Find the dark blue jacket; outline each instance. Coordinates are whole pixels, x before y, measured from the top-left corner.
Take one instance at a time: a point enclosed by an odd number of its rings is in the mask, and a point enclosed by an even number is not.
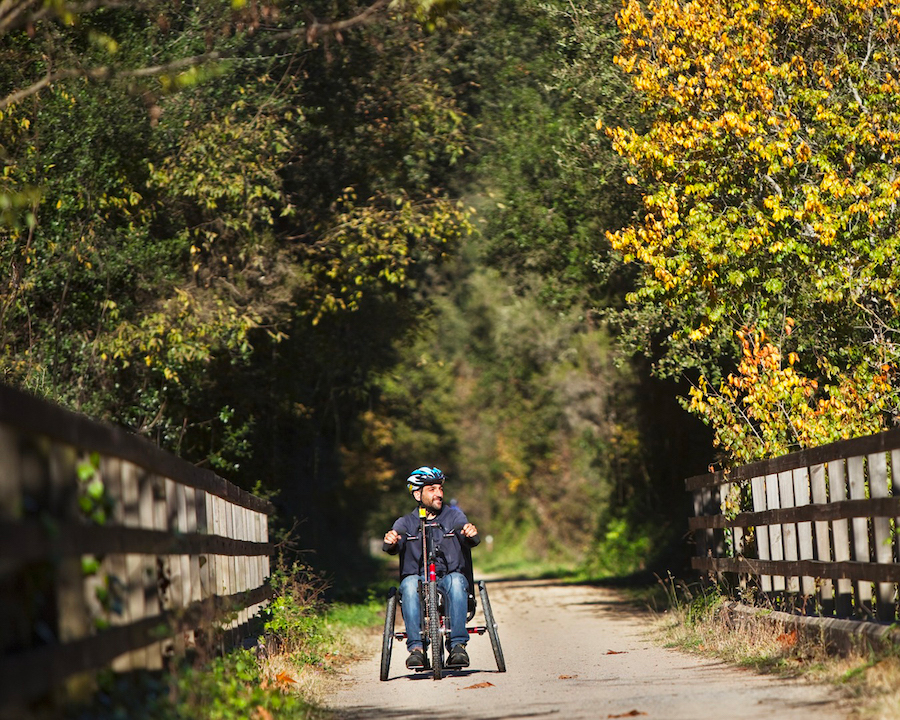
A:
[[[445,505],[442,510],[429,524],[436,523],[439,527],[427,528],[436,549],[436,570],[439,577],[451,572],[459,572],[466,573],[468,552],[464,551],[457,536],[445,537],[443,535],[469,522],[463,511],[456,506]],[[393,529],[401,536],[397,544],[383,548],[391,555],[400,553],[400,575],[401,579],[409,575],[422,575],[424,571],[422,556],[422,540],[420,534],[420,522],[418,508],[410,513],[399,518],[394,522]]]

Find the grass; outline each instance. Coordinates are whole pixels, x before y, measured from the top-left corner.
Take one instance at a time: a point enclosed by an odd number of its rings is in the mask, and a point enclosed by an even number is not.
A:
[[[703,588],[687,584],[669,576],[658,588],[644,591],[644,601],[657,612],[654,632],[667,646],[720,659],[764,673],[830,684],[838,688],[852,707],[852,717],[870,720],[886,720],[900,717],[900,648],[878,653],[862,652],[840,656],[829,653],[822,641],[805,637],[764,616],[737,623],[723,609],[725,598],[715,587]]]

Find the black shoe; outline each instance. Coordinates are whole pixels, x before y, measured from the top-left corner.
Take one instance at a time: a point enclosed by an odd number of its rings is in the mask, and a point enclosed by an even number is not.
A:
[[[469,658],[466,651],[465,646],[460,644],[453,647],[450,653],[447,663],[447,667],[469,667]]]
[[[416,648],[411,651],[406,661],[406,667],[410,669],[421,669],[425,668],[425,656],[422,649]]]

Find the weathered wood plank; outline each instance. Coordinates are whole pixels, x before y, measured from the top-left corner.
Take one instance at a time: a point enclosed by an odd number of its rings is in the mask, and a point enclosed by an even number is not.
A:
[[[32,632],[28,601],[24,596],[24,585],[20,580],[21,569],[18,564],[7,558],[0,558],[0,617],[4,618],[0,625],[0,652],[12,648],[27,647]],[[22,475],[18,433],[12,429],[0,425],[0,521],[12,522],[22,517],[23,489],[19,481]],[[0,547],[10,547],[9,541],[0,530]]]
[[[706,556],[708,552],[709,546],[707,540],[708,535],[705,528],[693,533],[694,541],[696,545],[696,555],[701,556]],[[693,503],[695,516],[703,515],[705,513],[702,489],[698,490],[693,493]]]
[[[854,518],[851,522],[852,536],[851,545],[853,561],[868,563],[871,559],[869,537],[869,524],[867,518]],[[850,499],[864,499],[866,495],[866,481],[865,458],[861,456],[847,458],[847,471]],[[872,603],[873,589],[870,581],[859,581],[856,586],[856,611],[863,617],[872,617]]]
[[[849,561],[825,563],[818,561],[766,561],[749,558],[705,558],[693,557],[691,560],[692,568],[703,571],[718,571],[756,574],[809,575],[816,578],[842,579],[851,582],[888,582],[895,583],[900,581],[900,564],[883,565],[878,563]]]
[[[764,476],[758,476],[751,479],[752,503],[756,516],[766,511],[767,505]],[[762,523],[751,523],[747,526],[756,525],[755,532],[759,557],[763,560],[771,559],[768,533]],[[772,576],[764,574],[760,576],[760,586],[763,593],[772,591]]]
[[[874,549],[874,561],[881,563],[889,564],[894,562],[892,546],[891,520],[886,517],[875,517],[871,519]],[[868,456],[867,460],[869,479],[869,495],[873,498],[887,498],[889,494],[887,472],[887,461],[885,453],[879,452]],[[876,612],[879,619],[885,621],[893,621],[896,615],[895,608],[895,596],[896,588],[894,584],[880,582],[876,588]]]
[[[145,616],[144,575],[146,563],[139,553],[129,553],[127,549],[122,549],[125,554],[126,574],[125,602],[128,619],[133,622]],[[140,472],[134,464],[126,461],[122,463],[123,503],[123,523],[125,527],[118,529],[119,533],[132,531],[140,528],[141,521],[140,504]],[[147,667],[147,652],[145,648],[138,648],[129,653],[124,663],[130,665],[131,670]],[[67,543],[65,547],[76,547],[77,543]]]
[[[848,520],[843,519],[832,522],[833,553],[834,561],[843,562],[849,561],[851,556],[850,549],[849,524]],[[843,459],[827,463],[829,484],[829,493],[833,502],[841,503],[847,499],[847,492],[845,480],[845,468]],[[852,613],[852,584],[848,578],[838,578],[835,600],[835,610],[838,617],[849,617]]]
[[[792,478],[795,506],[799,508],[809,506],[811,498],[809,471],[806,467],[795,469],[792,473]],[[814,555],[812,525],[809,521],[797,522],[797,537],[799,560],[811,560],[815,559]],[[801,579],[801,590],[804,597],[804,612],[807,608],[807,604],[811,602],[816,590],[814,578],[804,575]]]
[[[823,507],[828,501],[825,464],[818,464],[810,467],[810,486],[812,503]],[[825,562],[832,561],[830,530],[830,524],[826,521],[817,521],[814,525],[816,548],[816,553],[814,559]],[[819,581],[819,592],[820,612],[824,615],[834,615],[834,590],[831,578],[826,578]]]
[[[769,524],[768,528],[770,557],[775,561],[784,561],[784,544],[781,524]],[[781,508],[779,491],[778,478],[775,474],[765,476],[766,498],[767,506],[771,509],[777,509]],[[786,580],[784,576],[772,576],[773,591],[783,591],[786,587]]]
[[[797,527],[795,523],[786,523],[781,526],[784,552],[784,559],[788,561],[794,561],[799,560],[797,536]],[[792,508],[796,506],[794,495],[794,485],[791,471],[784,471],[777,474],[778,482],[779,496],[782,508]],[[786,591],[793,593],[799,593],[800,589],[799,577],[793,576],[786,578]]]
[[[181,554],[165,554],[165,561],[168,572],[168,579],[167,591],[164,597],[165,602],[164,609],[168,611],[178,611],[183,605],[183,583],[181,563]],[[170,479],[165,479],[165,515],[167,532],[177,536],[180,530],[178,523],[178,485]],[[175,655],[184,656],[185,648],[183,634],[176,633],[172,636],[171,648]]]
[[[126,625],[131,621],[128,611],[126,591],[128,571],[125,554],[107,554],[99,553],[104,556],[102,571],[105,575],[108,598],[106,605],[106,618],[113,626]],[[117,458],[101,458],[100,472],[111,510],[108,521],[112,527],[120,527],[124,525],[125,506],[122,461]],[[116,672],[123,672],[131,669],[130,659],[125,655],[113,662],[112,667]]]
[[[698,475],[685,480],[685,489],[689,491],[720,485],[726,482],[736,482],[749,480],[754,477],[775,474],[800,468],[842,460],[847,457],[862,456],[879,452],[886,452],[900,449],[900,427],[873,435],[840,441],[792,453],[772,459],[748,464],[723,472]]]
[[[265,513],[273,513],[274,507],[269,501],[259,498],[219,477],[210,471],[190,464],[154,445],[145,439],[113,426],[97,422],[21,391],[0,384],[0,424],[13,426],[24,434],[39,435],[69,446],[132,462],[154,474],[169,478],[187,486],[194,487],[227,499],[231,502]]]
[[[14,523],[0,521],[0,558],[24,562],[39,560],[51,556],[78,556],[84,554],[131,554],[154,555],[213,553],[224,556],[254,556],[271,554],[271,544],[196,533],[174,535],[164,530],[111,526],[99,526],[73,522],[61,523],[51,528],[37,521],[26,521]]]
[[[806,506],[765,511],[740,513],[730,520],[721,515],[713,515],[690,518],[689,525],[692,529],[706,527],[727,528],[793,522],[805,522],[828,521],[856,518],[891,518],[900,513],[900,497],[889,497],[885,498],[869,498],[858,500],[846,500],[823,504],[811,504]]]

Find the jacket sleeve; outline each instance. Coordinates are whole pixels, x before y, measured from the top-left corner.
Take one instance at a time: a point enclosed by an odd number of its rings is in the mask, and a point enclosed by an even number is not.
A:
[[[404,517],[400,517],[394,522],[392,529],[398,533],[400,537],[397,543],[391,545],[383,541],[383,551],[391,555],[398,555],[405,545],[407,536],[409,534],[404,522]]]
[[[480,537],[477,535],[471,538],[465,536],[460,533],[458,536],[461,542],[465,544],[467,547],[472,548],[476,546],[480,543]],[[459,519],[454,521],[454,527],[460,527],[470,522],[463,511],[457,508]]]

